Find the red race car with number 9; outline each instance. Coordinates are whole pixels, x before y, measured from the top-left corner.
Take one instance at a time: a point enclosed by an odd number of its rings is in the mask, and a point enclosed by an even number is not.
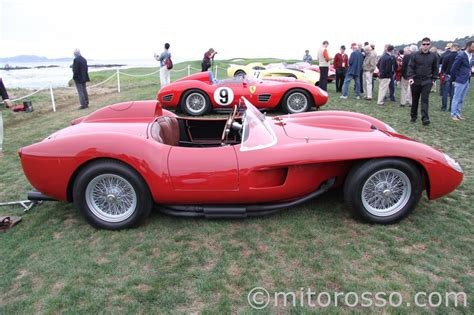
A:
[[[214,80],[212,72],[202,72],[178,80],[160,89],[157,96],[163,107],[180,110],[191,116],[199,116],[207,114],[212,110],[230,110],[242,96],[246,98],[259,109],[275,109],[280,108],[289,114],[306,112],[313,106],[317,108],[327,103],[328,93],[316,86],[290,78],[282,78],[265,80],[250,78],[234,78],[222,80]]]

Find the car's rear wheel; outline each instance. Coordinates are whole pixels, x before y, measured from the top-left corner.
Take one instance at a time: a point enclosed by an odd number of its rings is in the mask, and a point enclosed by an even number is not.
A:
[[[389,224],[397,222],[406,216],[411,211],[415,208],[419,201],[422,191],[422,176],[418,168],[412,162],[401,159],[372,159],[354,167],[349,174],[345,182],[344,189],[344,195],[347,203],[352,208],[356,215],[369,222],[383,224]]]
[[[146,184],[142,178],[136,171],[120,162],[111,160],[102,160],[93,163],[85,167],[78,175],[75,180],[73,190],[73,196],[74,202],[90,224],[97,228],[117,230],[136,226],[149,215],[153,204],[149,190]]]
[[[304,90],[298,89],[289,91],[284,97],[283,100],[283,109],[289,114],[306,112],[310,109],[311,105],[311,99],[308,93]]]
[[[237,78],[244,78],[246,76],[246,72],[242,70],[238,70],[234,73],[234,77]]]
[[[194,116],[199,116],[204,115],[210,111],[211,104],[208,96],[203,92],[199,90],[190,90],[185,92],[181,100],[181,107],[184,112],[189,115]]]

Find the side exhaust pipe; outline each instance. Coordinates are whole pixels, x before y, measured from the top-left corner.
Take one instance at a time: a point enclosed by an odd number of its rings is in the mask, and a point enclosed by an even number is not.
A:
[[[27,199],[31,201],[57,201],[57,200],[53,198],[43,194],[41,192],[35,191],[29,191],[27,195]]]

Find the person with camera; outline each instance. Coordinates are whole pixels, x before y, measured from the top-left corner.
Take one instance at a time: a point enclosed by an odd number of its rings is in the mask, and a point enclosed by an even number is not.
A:
[[[170,70],[172,67],[171,58],[171,54],[169,51],[170,45],[169,43],[165,43],[164,47],[164,51],[160,54],[155,54],[154,56],[156,60],[160,62],[160,81],[161,87],[163,87],[170,84]]]
[[[202,72],[205,72],[209,70],[209,68],[211,68],[214,58],[214,56],[218,53],[212,48],[210,48],[204,55],[202,62]]]

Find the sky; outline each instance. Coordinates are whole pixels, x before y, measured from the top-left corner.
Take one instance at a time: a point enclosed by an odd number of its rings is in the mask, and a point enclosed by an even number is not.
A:
[[[317,1],[313,0],[269,1],[247,0],[231,1],[221,0],[191,1],[177,0],[155,1],[135,0],[131,1],[83,0],[0,0],[0,57],[7,57],[23,54],[45,56],[50,58],[69,57],[75,48],[80,48],[86,58],[111,60],[152,58],[155,52],[161,52],[165,42],[169,42],[174,61],[201,59],[205,51],[211,47],[218,51],[217,59],[248,57],[302,58],[305,49],[309,49],[314,58],[323,40],[329,40],[329,53],[334,55],[342,44],[349,46],[353,42],[370,42],[376,44],[376,51],[380,53],[385,43],[398,44],[416,42],[427,35],[433,40],[448,40],[473,34],[474,0],[435,0],[427,1],[405,0],[389,1],[359,0]]]

